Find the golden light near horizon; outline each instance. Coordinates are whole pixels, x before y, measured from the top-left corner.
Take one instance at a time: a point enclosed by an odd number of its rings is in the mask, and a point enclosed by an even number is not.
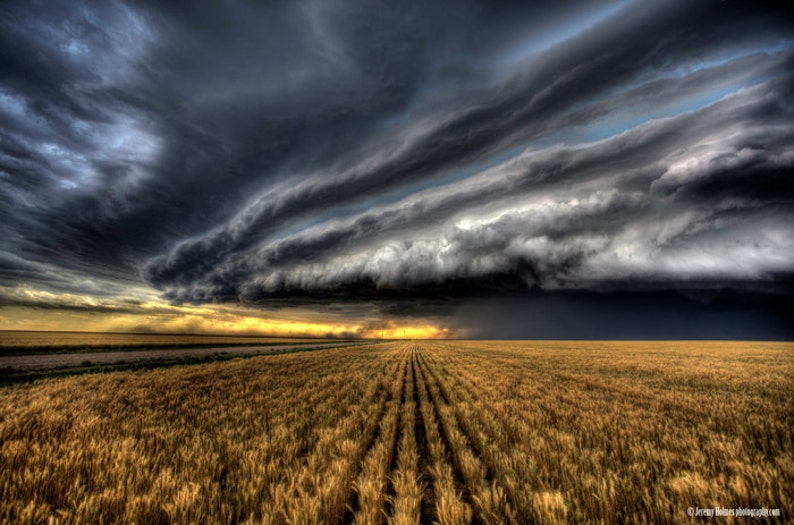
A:
[[[60,294],[35,290],[28,287],[20,287],[12,291],[17,298],[24,299],[24,304],[5,306],[0,312],[0,326],[6,330],[115,332],[203,333],[207,334],[236,335],[332,337],[356,337],[378,339],[435,339],[451,337],[450,329],[424,320],[418,322],[370,319],[365,322],[354,322],[343,316],[324,314],[308,310],[296,310],[269,312],[239,305],[175,305],[150,296],[131,298],[107,298],[88,295]]]
[[[345,337],[357,333],[360,329],[360,325],[350,324],[335,324],[275,319],[266,319],[254,317],[236,317],[238,318],[210,319],[205,322],[206,330],[211,331],[229,333],[256,333],[265,335],[282,335],[297,336],[302,335],[326,337],[331,336]]]
[[[5,309],[0,317],[4,330],[76,331],[97,332],[143,332],[198,333],[234,335],[312,336],[321,337],[350,337],[361,330],[361,325],[351,324],[300,321],[255,317],[217,311],[211,308],[191,308],[187,311],[146,313],[102,313],[59,310],[44,311],[33,308],[10,307]]]
[[[432,325],[407,325],[405,326],[389,326],[388,328],[376,329],[371,329],[365,332],[364,337],[370,338],[389,339],[441,339],[451,337],[450,329]]]

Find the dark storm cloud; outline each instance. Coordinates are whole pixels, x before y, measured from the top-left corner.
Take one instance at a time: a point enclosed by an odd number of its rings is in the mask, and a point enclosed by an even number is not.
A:
[[[779,297],[769,297],[764,295],[725,293],[716,300],[712,295],[707,302],[671,293],[616,293],[607,298],[592,292],[528,294],[521,296],[503,297],[499,300],[479,299],[461,308],[454,318],[454,328],[476,330],[469,336],[486,339],[602,339],[610,340],[669,339],[672,332],[679,338],[696,340],[744,339],[750,336],[756,339],[777,340],[791,340],[794,336],[787,301]],[[604,308],[605,300],[610,308]]]
[[[133,267],[128,257],[137,258],[167,247],[173,239],[201,231],[240,207],[252,192],[283,176],[278,166],[314,155],[316,163],[329,161],[325,136],[341,136],[333,148],[345,148],[364,132],[368,115],[385,113],[405,102],[413,72],[397,61],[383,61],[376,48],[329,33],[316,34],[311,12],[322,6],[218,9],[210,2],[202,9],[193,3],[164,12],[138,5],[70,8],[70,2],[60,7],[48,5],[34,13],[27,4],[9,9],[4,18],[3,95],[7,147],[2,158],[9,176],[7,198],[24,209],[11,218],[37,216],[38,222],[49,226],[45,243],[66,252],[79,251],[82,259],[107,261],[114,266]],[[336,38],[362,56],[339,56],[347,64],[333,63],[321,38]],[[416,44],[398,42],[398,26],[392,42],[379,43],[403,52],[397,58],[415,55]],[[49,259],[54,254],[40,249],[40,238],[29,249]]]
[[[664,69],[665,63],[692,60],[696,54],[716,47],[714,40],[719,33],[734,29],[734,20],[704,28],[682,25],[680,17],[662,13],[663,24],[658,22],[658,13],[628,8],[628,24],[617,28],[609,21],[541,55],[539,60],[516,65],[516,71],[497,79],[496,85],[452,92],[440,101],[441,109],[419,105],[407,127],[372,145],[365,140],[364,151],[348,154],[341,170],[334,165],[324,166],[322,176],[310,179],[289,190],[263,196],[222,227],[196,241],[184,242],[168,256],[151,267],[150,275],[155,283],[195,279],[212,270],[228,256],[276,235],[284,223],[316,213],[317,208],[343,205],[383,193],[392,187],[430,178],[437,173],[465,166],[467,161],[487,156],[496,150],[591,121],[614,110],[616,105],[630,103],[645,104],[650,93],[661,90],[660,82],[671,92],[686,93],[686,80],[702,89],[710,87],[706,79],[690,78],[654,82],[607,102],[589,100],[638,77],[638,66],[652,71],[654,67]],[[752,57],[732,64],[734,69],[715,78],[720,82],[747,74],[746,68]],[[778,57],[757,75],[785,68],[784,59]],[[667,41],[665,53],[659,53],[659,41]],[[569,111],[570,106],[578,102],[584,109]],[[740,42],[744,33],[738,31],[732,37]],[[659,26],[647,27],[652,18]],[[752,23],[737,29],[753,29]],[[349,164],[361,155],[357,163]]]
[[[549,5],[505,2],[458,3],[454,10],[440,2],[391,3],[305,1],[222,5],[214,2],[8,3],[0,19],[0,251],[0,285],[102,295],[146,282],[176,302],[238,302],[273,307],[310,303],[353,311],[371,303],[388,315],[448,315],[453,302],[526,290],[679,291],[726,289],[787,293],[794,259],[790,253],[794,162],[794,29],[782,10],[767,2],[582,2]]]
[[[787,228],[776,221],[789,216],[794,187],[778,170],[785,163],[786,145],[794,141],[791,115],[770,96],[779,86],[753,87],[699,111],[641,126],[619,136],[586,146],[527,151],[475,177],[411,195],[393,205],[376,207],[346,220],[328,221],[283,240],[271,242],[215,265],[207,278],[191,280],[187,295],[179,300],[204,299],[223,293],[262,297],[285,292],[336,291],[347,295],[351,285],[369,283],[384,292],[453,280],[486,278],[490,275],[515,274],[530,287],[594,287],[623,275],[623,287],[655,282],[679,282],[703,278],[719,281],[764,279],[763,271],[785,271],[787,260],[779,267],[737,266],[728,250],[719,261],[700,248],[728,236],[739,259],[743,250],[785,257]],[[711,136],[710,147],[692,158],[690,149],[703,136]],[[776,189],[762,200],[746,187]],[[695,257],[708,257],[709,271],[703,275]],[[772,131],[751,127],[761,114]],[[767,240],[750,229],[742,233],[751,223],[772,236]],[[693,209],[690,191],[698,192],[698,209]],[[709,191],[715,180],[731,182]]]

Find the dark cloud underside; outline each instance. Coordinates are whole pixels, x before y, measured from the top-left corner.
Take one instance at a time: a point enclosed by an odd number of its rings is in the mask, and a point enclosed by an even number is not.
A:
[[[488,326],[530,326],[520,337],[657,336],[669,328],[671,337],[704,335],[789,337],[778,321],[792,292],[794,201],[794,26],[782,6],[769,2],[720,1],[515,3],[501,2],[365,2],[335,1],[215,3],[211,2],[6,2],[0,13],[0,287],[25,286],[60,293],[124,296],[124,289],[150,286],[179,303],[241,303],[270,309],[300,305],[355,315],[373,308],[384,316],[427,316],[473,327],[482,312],[479,335],[494,336]],[[632,304],[661,321],[621,332],[617,320],[631,317]],[[560,321],[524,322],[529,313],[549,310],[562,320],[594,315],[589,322]],[[724,332],[711,328],[721,318],[738,328]],[[691,310],[695,326],[676,313]],[[603,317],[607,333],[592,328]]]

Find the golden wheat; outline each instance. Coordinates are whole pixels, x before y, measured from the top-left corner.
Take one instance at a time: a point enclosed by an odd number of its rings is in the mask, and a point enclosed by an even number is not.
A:
[[[790,520],[794,500],[794,345],[769,343],[667,342],[547,342],[421,341],[331,349],[138,372],[118,372],[48,380],[0,388],[0,520],[9,523],[207,523],[452,523],[689,522],[688,507],[776,508]]]

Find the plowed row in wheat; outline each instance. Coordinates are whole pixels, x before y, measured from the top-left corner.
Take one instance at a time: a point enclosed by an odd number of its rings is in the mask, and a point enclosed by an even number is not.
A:
[[[794,350],[791,345],[704,343],[566,343],[408,342],[339,349],[132,373],[114,373],[46,381],[0,389],[0,519],[7,522],[101,522],[430,523],[637,522],[686,521],[689,506],[794,508],[793,384]]]

